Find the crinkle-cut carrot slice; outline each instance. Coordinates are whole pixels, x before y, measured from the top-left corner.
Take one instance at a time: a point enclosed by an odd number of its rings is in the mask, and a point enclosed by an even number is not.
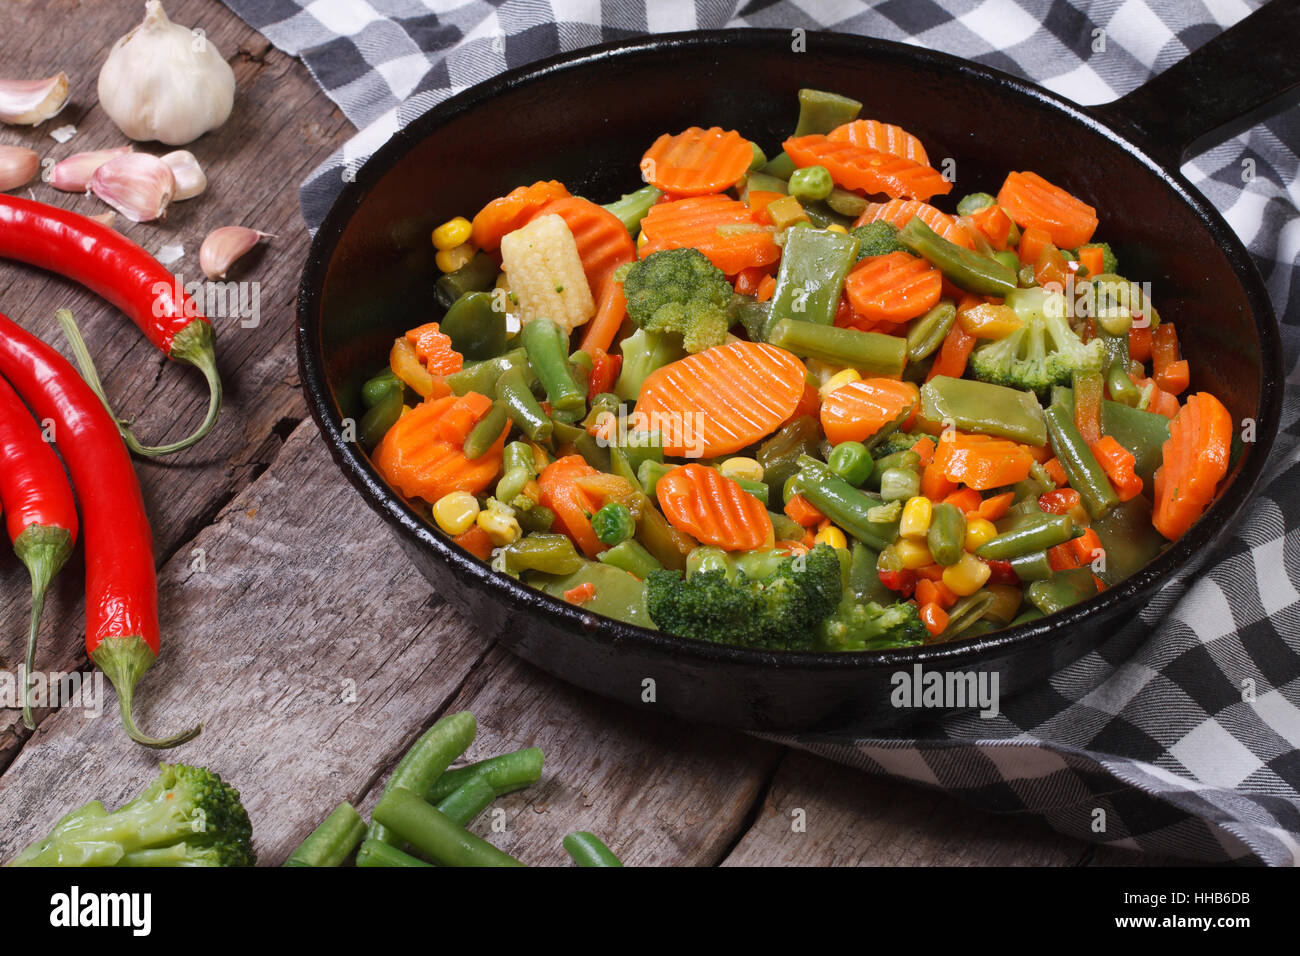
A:
[[[726,196],[706,196],[660,203],[653,206],[640,225],[647,241],[640,249],[641,258],[662,250],[687,247],[697,249],[727,276],[734,276],[746,268],[767,266],[780,260],[781,250],[774,241],[772,229],[755,223],[747,206]]]
[[[828,140],[841,141],[902,157],[924,166],[929,166],[928,156],[919,139],[901,127],[871,119],[859,119],[836,128],[828,134]]]
[[[997,203],[1021,229],[1036,228],[1044,230],[1058,248],[1073,249],[1090,241],[1098,225],[1096,209],[1033,172],[1013,172],[1009,173],[997,196]]]
[[[712,545],[727,550],[750,550],[772,546],[774,539],[773,525],[764,503],[744,490],[737,482],[720,474],[717,470],[698,464],[690,464],[672,469],[659,478],[655,487],[656,497],[665,516],[673,527],[696,538],[702,544]]]
[[[967,229],[954,217],[921,200],[892,199],[882,203],[869,203],[864,211],[854,223],[855,228],[877,220],[886,221],[901,229],[914,217],[919,218],[941,237],[969,249],[975,248],[974,242]]]
[[[952,190],[952,184],[933,168],[893,154],[858,146],[848,142],[831,140],[821,133],[787,139],[782,146],[798,167],[821,165],[827,169],[835,183],[843,188],[873,194],[883,194],[891,197],[927,200],[932,196],[946,194]]]
[[[919,396],[918,388],[912,383],[880,378],[855,380],[832,391],[822,399],[820,418],[826,437],[834,444],[850,441],[863,441],[873,436],[883,428],[904,418],[916,407]]]
[[[466,459],[461,447],[468,430],[491,406],[491,401],[476,393],[466,393],[485,400],[487,404],[475,403],[480,412],[461,420],[468,407],[463,398],[450,395],[426,400],[399,418],[376,448],[372,459],[380,473],[405,496],[433,503],[449,493],[459,490],[479,495],[496,477],[502,467],[503,448],[509,425],[503,427],[501,434],[485,454],[474,460]]]
[[[691,127],[677,134],[662,134],[642,156],[640,167],[646,181],[668,194],[680,197],[697,196],[717,193],[734,185],[743,176],[753,160],[753,152],[749,141],[738,132],[714,127],[707,129]]]

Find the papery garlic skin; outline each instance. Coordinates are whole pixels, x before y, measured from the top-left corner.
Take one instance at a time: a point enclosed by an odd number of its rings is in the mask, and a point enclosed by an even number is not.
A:
[[[54,116],[66,105],[69,91],[69,82],[66,73],[60,72],[54,76],[41,80],[26,81],[0,80],[0,122],[15,125],[37,125]]]
[[[76,153],[58,162],[50,169],[47,179],[52,188],[67,192],[85,192],[89,187],[95,171],[101,166],[113,159],[131,152],[131,146]]]
[[[35,177],[40,166],[40,157],[34,150],[23,147],[0,145],[0,192],[6,192],[20,187],[28,183]]]
[[[195,197],[203,193],[207,187],[207,178],[196,157],[188,150],[177,150],[162,156],[161,160],[171,169],[175,183],[175,189],[172,201],[182,201]]]
[[[235,85],[233,72],[213,43],[201,33],[171,23],[158,0],[147,0],[145,21],[115,43],[97,79],[99,100],[106,113],[125,135],[137,141],[156,140],[172,146],[184,145],[224,123],[232,111]]]
[[[251,250],[264,238],[273,238],[269,235],[250,228],[239,226],[226,226],[217,228],[207,235],[200,249],[199,260],[201,270],[209,280],[224,279],[231,266],[240,258]]]
[[[95,171],[90,186],[92,192],[127,218],[135,222],[149,222],[163,217],[172,198],[175,186],[170,169],[158,158],[148,154],[131,152],[110,160]]]

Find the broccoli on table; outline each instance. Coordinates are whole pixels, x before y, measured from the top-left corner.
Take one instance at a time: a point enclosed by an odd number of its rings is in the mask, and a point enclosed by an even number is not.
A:
[[[97,800],[66,815],[45,838],[31,845],[12,861],[10,866],[133,866],[188,867],[251,866],[257,861],[251,842],[251,826],[238,791],[226,784],[219,775],[207,769],[179,764],[161,764],[158,777],[139,796],[113,813],[107,813]]]
[[[786,557],[764,576],[749,578],[742,569],[731,573],[723,568],[699,571],[684,578],[675,572],[660,569],[651,572],[646,580],[648,612],[660,630],[692,639],[766,650],[817,650],[818,624],[838,606],[842,592],[841,562],[834,549],[821,544],[806,555]]]
[[[656,252],[630,266],[623,283],[628,315],[643,329],[652,333],[675,332],[681,334],[686,350],[691,353],[724,343],[730,323],[728,309],[734,290],[725,275],[701,252],[691,247]]]
[[[850,234],[859,240],[858,260],[868,257],[884,255],[898,251],[912,252],[898,240],[899,229],[891,223],[884,220],[877,220],[851,230]]]
[[[883,605],[874,602],[858,603],[851,594],[846,594],[837,608],[819,625],[818,634],[824,649],[850,651],[901,648],[924,644],[929,631],[920,619],[915,605],[904,601]]]
[[[1085,345],[1071,327],[1067,317],[1068,301],[1063,294],[1040,288],[1027,288],[1010,291],[1005,300],[1023,323],[1022,327],[1004,338],[975,349],[970,358],[970,365],[975,377],[979,380],[1022,390],[1032,390],[1045,399],[1053,385],[1068,385],[1076,371],[1101,370],[1105,356],[1102,340],[1095,338]]]

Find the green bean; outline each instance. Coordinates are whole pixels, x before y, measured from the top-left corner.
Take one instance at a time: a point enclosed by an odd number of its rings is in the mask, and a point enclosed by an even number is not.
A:
[[[778,541],[791,540],[797,541],[802,539],[806,529],[799,525],[782,512],[776,512],[769,510],[768,513],[774,529],[774,539]]]
[[[437,805],[474,777],[481,777],[491,786],[497,797],[526,787],[540,779],[544,761],[543,752],[535,746],[499,755],[447,771],[434,784],[427,793],[427,800]]]
[[[660,190],[653,186],[648,185],[631,193],[625,194],[615,201],[603,206],[621,220],[626,229],[634,236],[638,233],[641,221],[663,194]]]
[[[622,863],[605,844],[589,832],[581,831],[567,835],[562,842],[563,847],[578,867],[623,867]]]
[[[430,727],[409,749],[396,766],[385,787],[385,795],[403,787],[421,793],[427,792],[436,778],[443,773],[453,760],[465,751],[473,740],[476,730],[476,721],[471,713],[464,711],[443,717]],[[370,825],[369,838],[392,844],[395,838],[380,819]]]
[[[516,518],[520,524],[522,530],[526,533],[543,533],[549,531],[555,521],[555,513],[549,508],[539,505],[535,505],[530,508],[517,511]]]
[[[1031,606],[1024,611],[1013,620],[1008,627],[1014,627],[1043,618],[1044,614],[1036,608]]]
[[[603,415],[617,415],[622,401],[617,395],[607,392],[603,392],[591,397],[589,404],[589,410],[582,422],[583,428],[590,428],[601,423]]]
[[[356,867],[432,867],[433,865],[386,843],[367,838],[361,845],[356,857]]]
[[[444,310],[449,309],[460,297],[469,292],[484,291],[492,288],[500,271],[498,264],[491,256],[479,251],[461,268],[438,279],[435,288],[435,298],[438,305]]]
[[[908,363],[917,363],[928,357],[938,349],[954,325],[957,317],[956,307],[951,300],[944,299],[910,324],[906,338]]]
[[[1130,407],[1117,402],[1103,401],[1101,415],[1103,433],[1112,437],[1135,456],[1135,472],[1150,488],[1156,468],[1162,463],[1164,441],[1168,441],[1170,420],[1164,416]]]
[[[513,441],[504,446],[502,465],[503,473],[495,488],[495,496],[500,502],[513,507],[519,507],[525,502],[520,502],[525,486],[537,476],[533,448],[524,441]]]
[[[1130,377],[1126,361],[1118,361],[1111,364],[1106,374],[1106,389],[1112,400],[1127,407],[1136,408],[1141,398],[1141,393]]]
[[[920,494],[920,476],[915,470],[906,468],[886,468],[882,474],[880,480],[880,491],[882,499],[888,502],[893,501],[905,501]]]
[[[833,364],[855,368],[866,375],[900,377],[906,364],[907,341],[901,337],[784,318],[774,324],[767,340],[771,344],[784,348],[802,358],[813,358]]]
[[[894,593],[884,586],[880,579],[878,571],[879,552],[858,541],[854,541],[850,550],[850,564],[847,585],[855,600],[861,603],[872,601],[885,605],[892,603],[898,598]]]
[[[994,252],[993,258],[1014,274],[1019,275],[1019,260],[1017,254],[1009,250]]]
[[[965,195],[958,203],[956,208],[959,216],[968,216],[980,210],[996,204],[996,199],[991,195],[982,191]]]
[[[662,462],[664,458],[663,443],[662,435],[657,431],[638,431],[628,431],[625,442],[621,447],[627,456],[630,466],[634,469],[639,469],[642,463],[648,460]]]
[[[757,170],[767,163],[767,159],[766,154],[756,142],[750,141],[751,151],[751,162],[748,168],[751,171]]]
[[[743,199],[748,203],[750,191],[772,192],[784,195],[788,194],[788,184],[787,179],[770,175],[761,171],[761,166],[759,170],[750,170],[746,175]]]
[[[1044,549],[1009,559],[1009,563],[1021,581],[1028,582],[1045,579],[1051,576],[1053,572],[1048,555]]]
[[[657,482],[663,475],[679,466],[676,465],[652,460],[648,460],[643,462],[637,471],[638,480],[647,496],[654,498]]]
[[[738,324],[742,325],[751,340],[757,342],[764,341],[767,329],[771,324],[771,301],[761,302],[751,296],[739,294],[733,294],[727,309],[728,327],[733,327]]]
[[[937,376],[922,386],[920,393],[922,419],[940,426],[952,424],[962,431],[995,436],[1034,446],[1044,446],[1047,441],[1047,431],[1041,406],[1034,393],[974,380],[944,376]]]
[[[891,469],[918,471],[920,467],[920,455],[916,452],[909,448],[883,456],[875,460],[872,475],[866,486],[872,490],[883,490],[883,481],[885,472]]]
[[[861,102],[839,94],[804,87],[798,91],[799,117],[794,136],[803,136],[813,134],[827,134],[836,128],[857,119],[863,106]]]
[[[762,167],[760,171],[765,174],[786,181],[797,167],[789,155],[782,151]]]
[[[847,533],[863,543],[878,550],[886,548],[897,536],[897,522],[877,523],[867,519],[867,512],[878,505],[878,501],[837,476],[822,462],[809,456],[799,458],[800,470],[796,478],[797,491],[823,514]]]
[[[625,480],[637,491],[643,491],[635,470],[632,466],[625,450],[617,445],[609,445],[607,449],[610,457],[610,473]]]
[[[496,309],[494,293],[489,291],[467,292],[456,300],[439,322],[439,330],[451,338],[453,348],[468,359],[481,360],[497,356],[505,350],[507,341],[506,315],[504,311]]]
[[[949,280],[962,289],[984,295],[1004,296],[1016,288],[1016,277],[1013,271],[997,260],[951,242],[941,237],[918,217],[913,217],[899,232],[899,240],[913,252],[935,265]]]
[[[958,600],[948,609],[948,622],[938,639],[944,642],[953,640],[967,632],[980,620],[997,599],[988,591],[982,590]]]
[[[831,327],[840,301],[845,276],[856,260],[858,240],[851,235],[818,229],[794,230],[787,237],[772,299],[766,339],[770,340],[775,326],[783,320],[795,320]]]
[[[533,372],[528,363],[526,351],[522,348],[509,351],[498,357],[467,365],[460,371],[446,376],[444,380],[456,395],[462,396],[471,391],[483,394],[490,398],[496,398],[495,390],[497,383],[504,372],[511,368],[519,368],[527,384],[533,379]]]
[[[846,441],[836,446],[828,457],[827,463],[832,472],[856,487],[862,486],[870,477],[874,469],[875,463],[866,445],[856,441]]]
[[[567,352],[568,343],[566,334],[554,323],[547,319],[537,318],[524,325],[520,334],[530,364],[542,383],[552,407],[560,411],[581,412],[586,410],[586,392],[576,381],[569,363]]]
[[[509,426],[509,417],[505,402],[498,398],[484,416],[473,428],[465,439],[462,448],[465,457],[470,460],[475,460],[487,453],[502,435],[502,432]]]
[[[577,553],[571,540],[566,535],[555,533],[534,533],[520,538],[503,548],[499,559],[506,572],[516,576],[526,570],[531,570],[560,575],[575,573],[585,565],[585,559]]]
[[[553,424],[527,384],[521,369],[512,366],[501,374],[496,383],[496,397],[503,403],[510,418],[531,441],[542,443],[549,441],[553,430]]]
[[[341,802],[291,854],[284,865],[288,867],[340,867],[365,836],[367,829],[365,821],[349,803]]]
[[[375,448],[400,417],[404,406],[402,391],[394,390],[387,394],[365,412],[357,426],[358,438],[362,445],[370,449]]]
[[[744,491],[764,503],[765,508],[769,501],[770,491],[769,486],[764,482],[751,479],[741,478],[732,478]]]
[[[838,214],[855,220],[862,215],[868,204],[867,200],[858,194],[835,186],[825,200],[827,206],[833,211]]]
[[[458,826],[468,826],[496,797],[493,787],[480,776],[474,776],[440,801],[437,805],[437,809]]]
[[[1135,573],[1156,557],[1168,543],[1152,526],[1152,505],[1145,496],[1139,495],[1126,502],[1122,502],[1105,515],[1090,523],[1105,552],[1105,567],[1098,574],[1109,586]]]
[[[628,572],[643,580],[653,571],[663,566],[635,539],[623,541],[599,554],[597,560]]]
[[[822,435],[820,424],[816,418],[809,416],[800,416],[784,424],[777,432],[759,446],[755,456],[764,470],[764,480],[772,489],[782,489],[788,479],[798,471],[798,458],[805,454],[816,454]]]
[[[962,511],[950,503],[943,502],[933,505],[931,520],[927,535],[927,541],[931,554],[937,563],[946,567],[956,564],[963,555],[963,546],[966,530],[966,520]]]
[[[1060,570],[1047,579],[1035,581],[1027,587],[1025,593],[1026,599],[1045,615],[1050,615],[1087,599],[1096,594],[1097,590],[1091,569],[1086,567]]]
[[[609,449],[584,429],[568,422],[564,422],[553,416],[553,441],[561,446],[571,444],[576,452],[582,456],[586,462],[598,471],[609,472],[611,464]]]
[[[1076,428],[1072,418],[1061,405],[1054,403],[1045,413],[1053,450],[1068,478],[1070,487],[1079,492],[1083,505],[1093,519],[1099,517],[1118,504],[1118,497],[1106,474]]]
[[[1073,521],[1068,514],[1059,515],[1043,513],[1035,515],[1027,515],[1013,528],[984,543],[975,552],[978,558],[1007,560],[1050,548],[1068,541],[1077,535]]]
[[[819,230],[825,230],[834,225],[840,225],[847,233],[852,223],[852,218],[838,214],[824,201],[806,200],[803,206],[804,211],[810,223]],[[857,261],[856,252],[854,261]]]
[[[404,840],[438,864],[449,866],[523,866],[521,862],[459,826],[411,790],[404,787],[397,787],[388,791],[373,809],[373,818],[397,837]]]
[[[404,395],[405,386],[401,379],[394,373],[390,367],[386,367],[383,371],[367,381],[362,385],[361,396],[364,404],[368,409],[377,404],[391,392],[396,391],[400,396]]]

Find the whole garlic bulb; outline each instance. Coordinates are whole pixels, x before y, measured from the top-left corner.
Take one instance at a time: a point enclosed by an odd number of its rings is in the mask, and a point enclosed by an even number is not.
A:
[[[158,0],[147,0],[145,21],[115,43],[98,77],[98,99],[112,121],[131,139],[142,141],[156,140],[169,145],[184,145],[224,123],[232,110],[235,85],[234,73],[214,45],[202,33],[171,23]]]

